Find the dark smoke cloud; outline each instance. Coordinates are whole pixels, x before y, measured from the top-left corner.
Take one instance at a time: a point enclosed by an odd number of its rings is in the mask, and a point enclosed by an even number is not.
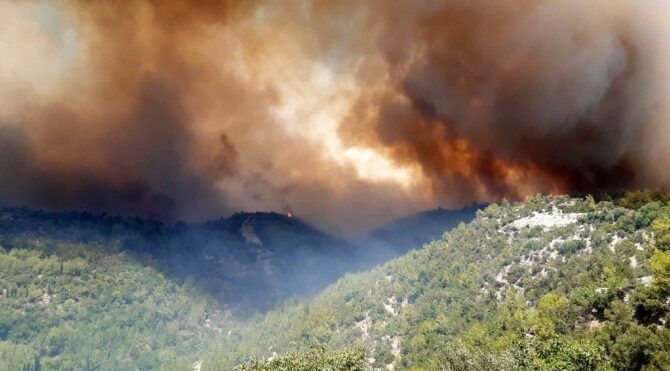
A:
[[[659,175],[645,148],[667,139],[667,108],[666,89],[651,79],[668,77],[667,69],[658,62],[668,54],[662,35],[667,35],[668,25],[658,14],[668,14],[668,5],[661,2],[597,1],[429,1],[425,2],[401,2],[387,11],[373,14],[370,29],[380,29],[377,45],[387,69],[387,89],[366,92],[342,128],[342,135],[390,150],[398,162],[419,164],[438,198],[465,203],[475,200],[495,200],[505,197],[517,199],[536,191],[549,192],[590,191],[631,187],[667,187],[667,174]],[[662,132],[661,138],[649,139],[651,131]],[[667,163],[667,152],[654,154]]]
[[[110,132],[105,132],[97,142],[81,147],[78,138],[74,144],[67,143],[80,134],[72,131],[72,120],[78,120],[72,113],[59,111],[62,107],[48,109],[49,115],[40,118],[42,140],[35,146],[31,146],[25,132],[15,125],[2,125],[3,144],[0,149],[3,178],[3,205],[35,204],[48,208],[70,208],[117,213],[131,212],[146,217],[173,220],[184,211],[178,208],[188,204],[200,208],[209,207],[220,210],[221,204],[206,205],[216,200],[217,191],[196,174],[188,164],[189,136],[185,129],[185,117],[180,108],[178,95],[175,91],[148,77],[142,84],[134,111],[117,123],[109,123]],[[220,150],[223,163],[212,172],[228,173],[234,161],[228,153],[235,151],[222,135]],[[41,152],[50,152],[40,146],[55,147],[59,155],[54,158],[40,159]],[[58,161],[70,156],[80,159],[73,168],[72,163]],[[99,129],[98,123],[89,123]]]
[[[668,148],[670,57],[670,7],[662,1],[495,0],[357,1],[166,1],[140,0],[126,2],[0,3],[6,36],[0,36],[0,67],[0,137],[0,203],[62,209],[75,208],[168,219],[204,219],[240,209],[293,211],[329,230],[351,232],[389,218],[439,204],[447,207],[506,198],[518,199],[532,193],[582,191],[632,187],[668,188]],[[372,150],[378,156],[364,162],[362,150]]]
[[[192,131],[192,118],[184,103],[190,78],[207,77],[180,49],[199,25],[225,22],[234,12],[242,10],[234,2],[190,1],[159,2],[147,1],[120,3],[96,2],[69,2],[65,10],[69,20],[79,27],[87,43],[86,67],[82,73],[84,81],[73,84],[65,80],[62,94],[49,101],[26,101],[2,128],[4,145],[0,149],[3,162],[2,203],[6,205],[25,205],[55,209],[80,209],[156,218],[171,221],[180,218],[199,218],[228,212],[215,182],[237,172],[237,150],[224,130],[218,130],[199,141]]]

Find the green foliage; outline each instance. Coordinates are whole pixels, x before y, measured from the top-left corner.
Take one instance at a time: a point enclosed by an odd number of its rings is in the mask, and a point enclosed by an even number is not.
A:
[[[90,369],[94,368],[115,369],[155,369],[178,356],[194,356],[197,344],[214,339],[229,323],[210,299],[197,292],[177,285],[169,280],[160,272],[125,254],[107,253],[100,247],[57,243],[49,246],[25,241],[23,247],[0,251],[0,353],[0,371],[6,366],[12,370],[59,369]],[[203,326],[207,320],[221,328]]]
[[[570,254],[572,254],[576,252],[585,248],[586,247],[586,243],[582,240],[572,240],[564,242],[560,245],[559,249],[559,253],[563,255]]]
[[[658,190],[654,191],[645,190],[647,191],[632,191],[610,192],[600,192],[593,196],[596,201],[608,201],[628,209],[636,210],[652,202],[658,202],[667,205],[670,201],[670,193]]]
[[[603,369],[606,365],[606,355],[604,347],[603,347],[593,340],[577,340],[569,338],[556,336],[551,336],[544,339],[528,339],[520,344],[522,350],[516,349],[517,354],[524,354],[523,358],[519,359],[520,364],[527,368],[543,370],[594,370],[599,367]]]
[[[670,331],[666,325],[670,262],[658,242],[651,239],[651,233],[670,213],[663,200],[630,194],[617,205],[610,202],[539,196],[528,199],[525,203],[493,205],[480,212],[472,223],[459,226],[442,239],[366,273],[347,276],[313,298],[288,303],[240,329],[232,342],[225,342],[211,349],[209,364],[233,366],[251,353],[268,358],[268,348],[289,352],[307,348],[312,341],[336,350],[358,343],[366,347],[367,357],[375,359],[374,366],[382,368],[389,364],[401,369],[429,369],[462,370],[498,369],[505,370],[530,369],[551,370],[668,369]],[[543,213],[543,220],[563,219],[562,214],[576,213],[573,222],[541,226],[516,223]]]
[[[670,251],[656,251],[649,260],[649,265],[652,275],[648,276],[651,282],[638,289],[634,294],[632,301],[636,308],[637,317],[647,322],[657,321],[663,319],[668,314],[669,308],[668,304],[670,296]]]
[[[515,354],[510,351],[499,351],[477,347],[467,346],[463,344],[446,343],[439,347],[435,348],[434,352],[423,367],[415,367],[412,369],[421,369],[459,371],[500,370],[516,370],[522,367]]]
[[[350,350],[345,350],[338,352],[326,352],[325,348],[321,346],[314,346],[310,351],[297,353],[295,352],[269,358],[254,358],[243,364],[236,367],[235,370],[242,371],[310,371],[314,370],[331,371],[359,371],[371,369],[365,358],[365,351],[361,348]]]
[[[12,371],[17,370],[36,371],[40,369],[40,363],[39,358],[33,349],[24,345],[17,345],[10,341],[0,341],[0,371]]]
[[[574,317],[570,312],[571,308],[569,299],[553,292],[552,292],[545,295],[539,300],[537,309],[539,318],[545,322],[545,326],[549,333],[554,333],[565,334],[573,329],[569,320]]]
[[[246,322],[231,322],[215,301],[203,294],[197,279],[171,280],[162,273],[152,259],[143,260],[110,247],[87,243],[68,244],[56,241],[13,240],[0,253],[0,359],[16,369],[42,368],[47,369],[148,369],[185,370],[201,363],[203,370],[360,370],[372,368],[467,370],[658,370],[670,369],[670,339],[668,299],[670,295],[670,210],[664,193],[628,193],[613,197],[576,198],[535,196],[522,203],[503,202],[480,211],[471,223],[460,225],[440,239],[367,272],[347,275],[312,298],[291,298],[265,314],[252,316]]]
[[[656,244],[658,248],[664,251],[670,250],[670,217],[664,215],[664,217],[654,220],[651,225],[653,231],[655,235]]]

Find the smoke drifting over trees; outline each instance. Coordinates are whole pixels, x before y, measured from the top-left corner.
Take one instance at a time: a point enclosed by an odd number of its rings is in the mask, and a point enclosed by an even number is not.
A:
[[[137,1],[123,2],[0,2],[0,200],[1,204],[63,209],[73,208],[171,219],[203,219],[240,209],[286,211],[290,209],[328,230],[353,232],[389,218],[439,204],[452,207],[542,192],[590,191],[625,187],[667,187],[670,66],[670,5],[662,1],[367,1]]]

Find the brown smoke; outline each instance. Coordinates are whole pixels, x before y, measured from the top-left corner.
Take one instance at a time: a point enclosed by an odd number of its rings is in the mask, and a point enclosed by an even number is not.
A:
[[[82,209],[169,219],[204,219],[240,209],[291,211],[331,230],[351,232],[396,216],[435,205],[460,206],[471,202],[523,197],[536,192],[592,191],[611,188],[667,187],[669,94],[670,7],[661,1],[637,2],[632,0],[412,1],[173,1],[139,0],[119,2],[66,1],[61,3],[0,1],[0,174],[0,204],[65,209]]]
[[[649,2],[642,5],[626,1],[447,1],[422,3],[404,2],[384,16],[379,44],[388,68],[388,90],[374,97],[365,96],[364,113],[373,105],[375,113],[370,120],[355,111],[343,130],[351,136],[392,150],[397,160],[419,163],[439,196],[465,202],[475,199],[519,198],[531,191],[555,192],[584,191],[640,186],[667,187],[667,173],[649,177],[656,167],[644,153],[649,131],[668,117],[658,109],[667,105],[664,88],[651,79],[668,79],[667,69],[658,63],[668,52],[663,37],[668,33],[668,22],[653,13],[668,15],[668,6],[660,2]]]
[[[3,167],[7,169],[4,187],[12,191],[0,194],[3,204],[23,204],[52,208],[74,208],[168,219],[193,216],[203,212],[220,212],[222,206],[216,189],[208,180],[227,176],[235,171],[236,151],[223,130],[216,136],[222,139],[203,153],[209,158],[196,158],[193,151],[201,145],[191,131],[191,115],[184,105],[191,78],[205,78],[207,73],[188,61],[189,55],[182,47],[199,25],[225,20],[239,9],[226,2],[185,2],[71,2],[63,15],[84,39],[81,70],[62,80],[59,92],[45,100],[31,99],[30,93],[14,114],[8,116],[5,130],[13,136],[2,137],[12,144],[1,148]],[[207,164],[200,168],[193,163],[206,160]]]

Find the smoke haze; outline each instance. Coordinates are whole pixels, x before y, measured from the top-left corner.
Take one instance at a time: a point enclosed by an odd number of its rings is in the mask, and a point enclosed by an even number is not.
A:
[[[551,193],[633,187],[668,188],[670,95],[670,4],[663,1],[604,0],[440,1],[166,1],[140,0],[123,2],[53,1],[0,1],[0,205],[56,209],[81,209],[172,220],[201,220],[240,210],[292,211],[320,227],[336,233],[354,233],[397,216],[440,205],[454,207],[544,192]]]

